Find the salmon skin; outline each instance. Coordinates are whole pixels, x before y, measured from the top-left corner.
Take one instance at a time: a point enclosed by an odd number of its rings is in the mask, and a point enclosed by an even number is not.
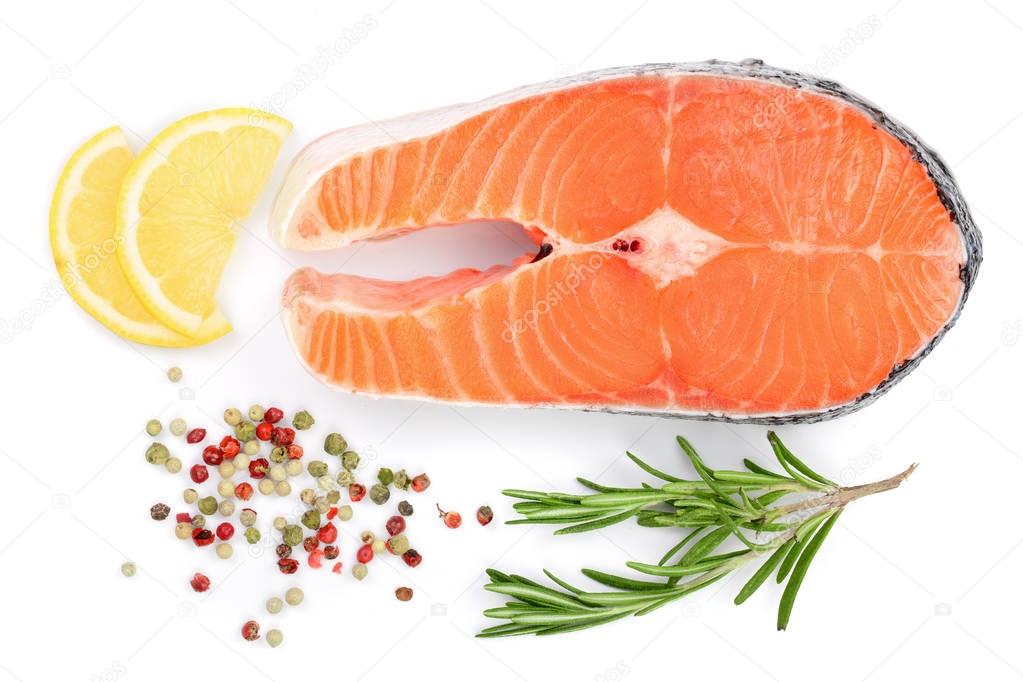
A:
[[[944,161],[908,129],[839,84],[749,61],[660,64],[605,70],[526,87],[485,100],[338,131],[309,144],[295,159],[273,205],[270,233],[284,248],[333,249],[356,241],[397,236],[424,227],[483,220],[519,222],[538,243],[538,250],[508,265],[396,283],[300,268],[283,289],[283,319],[301,362],[315,377],[337,388],[363,394],[511,406],[548,406],[773,424],[822,420],[855,410],[877,398],[916,366],[956,321],[981,263],[981,237]]]

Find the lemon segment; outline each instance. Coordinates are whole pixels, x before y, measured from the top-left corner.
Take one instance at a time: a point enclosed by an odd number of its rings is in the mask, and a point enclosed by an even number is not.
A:
[[[248,216],[268,179],[282,144],[292,125],[282,118],[253,109],[235,108],[205,112],[181,119],[157,135],[129,167],[117,201],[118,257],[131,286],[146,307],[161,323],[187,336],[198,334],[204,319],[216,309],[215,294],[231,252],[239,224]]]
[[[118,244],[115,234],[116,204],[123,180],[135,157],[121,129],[115,126],[97,134],[74,153],[64,168],[53,197],[50,214],[50,238],[53,257],[63,285],[73,299],[93,317],[123,338],[147,344],[174,347],[194,346],[220,337],[230,331],[230,326],[219,311],[214,310],[202,320],[195,336],[182,335],[162,325],[135,295],[123,272],[116,253]]]

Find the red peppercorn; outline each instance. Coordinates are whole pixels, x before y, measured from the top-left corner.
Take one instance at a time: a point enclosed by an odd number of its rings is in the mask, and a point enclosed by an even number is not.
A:
[[[428,476],[424,473],[414,477],[411,483],[412,491],[419,492],[423,492],[429,487],[431,482]]]
[[[191,515],[186,512],[177,513],[175,518],[177,523],[191,523]]]
[[[218,447],[214,445],[210,445],[205,447],[202,454],[203,461],[210,466],[218,466],[223,462],[224,458],[222,450]]]
[[[239,499],[244,501],[250,499],[254,492],[253,486],[247,482],[242,482],[235,486],[235,496]]]
[[[271,436],[271,441],[274,446],[288,446],[292,444],[295,437],[295,432],[293,429],[286,427],[274,427]]]
[[[270,424],[274,424],[280,421],[284,415],[282,409],[275,407],[270,407],[265,410],[264,415],[264,421]]]
[[[234,526],[228,522],[223,522],[216,527],[216,534],[219,539],[223,541],[228,541],[233,535],[235,531]]]
[[[324,557],[328,560],[332,560],[336,559],[339,555],[339,547],[335,545],[327,545],[323,547]]]
[[[632,240],[629,245],[629,250],[632,252],[639,252],[641,249],[641,242],[638,240]]]
[[[336,562],[332,567],[332,572],[336,574],[340,574],[342,569],[342,562]]]
[[[439,512],[439,516],[443,519],[445,525],[450,528],[454,529],[459,527],[462,522],[461,515],[457,512],[446,512],[437,505],[437,508]]]
[[[359,562],[364,564],[369,562],[374,558],[374,553],[371,544],[365,544],[358,549],[356,557]]]
[[[194,528],[192,532],[192,537],[195,544],[200,547],[212,544],[214,540],[214,536],[213,532],[205,528]]]
[[[281,543],[275,548],[276,553],[279,558],[287,558],[291,555],[292,551],[291,546],[285,543]]]
[[[413,593],[412,589],[408,587],[400,587],[395,590],[395,594],[396,598],[400,601],[406,602],[411,600]]]
[[[264,478],[269,467],[269,461],[264,458],[258,458],[253,460],[249,464],[249,472],[251,477],[258,479]]]
[[[337,528],[331,523],[327,523],[319,528],[316,534],[319,541],[325,544],[331,544],[337,539],[338,533]]]
[[[190,584],[193,590],[200,593],[209,590],[211,580],[203,574],[196,572],[190,580]]]
[[[290,558],[281,558],[278,562],[278,566],[281,572],[285,574],[292,574],[296,573],[299,567],[299,563],[296,559]]]
[[[290,459],[301,459],[304,453],[304,450],[301,445],[295,444],[290,444],[287,448],[287,457]]]
[[[422,560],[422,556],[414,549],[408,549],[402,556],[403,561],[410,567],[414,568],[420,564]]]
[[[258,439],[264,441],[268,441],[271,437],[274,428],[272,424],[264,421],[257,425],[255,433]]]
[[[325,557],[325,553],[323,549],[316,548],[310,553],[307,562],[311,568],[318,569],[322,567],[322,562]]]
[[[248,641],[254,641],[260,638],[259,632],[260,626],[256,621],[250,620],[243,624],[241,631],[243,638]]]
[[[228,435],[221,440],[219,446],[224,454],[225,459],[233,459],[240,451],[241,447],[239,441],[232,436]]]
[[[402,516],[396,515],[389,518],[386,523],[385,527],[390,537],[402,533],[406,527],[405,519]]]
[[[201,464],[196,464],[191,467],[189,473],[191,480],[196,483],[201,483],[205,481],[209,478],[209,472],[206,466]]]
[[[627,241],[623,239],[616,239],[612,245],[612,249],[619,251],[624,251],[628,250],[629,245]]]
[[[189,431],[186,436],[186,441],[190,444],[195,444],[201,442],[206,436],[206,430],[201,428],[196,428]]]
[[[338,512],[338,507],[330,507],[326,514],[326,519],[331,520],[335,518]]]
[[[306,552],[311,552],[316,549],[317,549],[319,545],[319,541],[316,536],[309,536],[304,539],[303,543],[303,547]]]
[[[357,483],[349,484],[349,494],[352,502],[357,502],[365,498],[366,490],[365,486]]]
[[[493,512],[489,506],[484,505],[479,507],[476,513],[476,519],[481,526],[487,526],[493,519]]]

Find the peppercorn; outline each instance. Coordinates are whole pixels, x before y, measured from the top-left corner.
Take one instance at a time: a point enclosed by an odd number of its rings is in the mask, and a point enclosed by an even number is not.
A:
[[[136,566],[132,561],[127,561],[122,564],[120,568],[122,575],[126,577],[133,577],[136,573]]]
[[[343,469],[336,475],[336,481],[338,485],[347,487],[355,482],[355,478],[353,472]]]
[[[192,537],[195,544],[200,547],[209,545],[213,543],[215,537],[213,532],[207,529],[198,527],[192,530]]]
[[[174,418],[169,424],[169,430],[173,436],[179,437],[185,433],[187,429],[187,426],[185,420],[181,418]]]
[[[342,453],[341,457],[342,465],[346,470],[352,471],[356,469],[360,462],[360,457],[357,452],[349,450]]]
[[[169,450],[162,443],[154,442],[147,449],[145,453],[145,460],[151,464],[158,465],[164,465],[170,456]]]
[[[242,450],[244,454],[251,456],[255,455],[259,453],[261,448],[261,443],[256,439],[255,439],[245,441]]]
[[[322,562],[325,557],[324,550],[317,548],[310,551],[307,559],[307,563],[311,568],[318,569],[322,567]]]
[[[279,559],[280,558],[286,558],[290,556],[292,552],[292,548],[289,544],[282,543],[276,546],[275,551]]]
[[[398,507],[399,514],[403,516],[410,516],[414,513],[414,509],[412,505],[408,501],[402,500],[404,501],[399,502]]]
[[[239,515],[239,523],[246,527],[251,527],[257,522],[257,512],[250,508],[243,508]]]
[[[443,520],[444,524],[449,528],[455,529],[459,527],[462,521],[461,516],[458,512],[450,511],[446,512],[436,505],[440,516]]]
[[[287,458],[287,449],[284,447],[278,446],[273,448],[272,449],[269,458],[272,462],[279,463],[284,462]]]
[[[308,528],[314,530],[318,529],[320,526],[320,513],[314,509],[304,512],[301,518],[301,523]]]
[[[353,510],[351,506],[347,505],[343,505],[338,508],[337,518],[341,521],[345,522],[350,520],[353,516]]]
[[[224,541],[228,541],[234,534],[235,530],[233,525],[228,522],[223,522],[217,526],[216,533],[218,538]]]
[[[410,480],[408,474],[404,469],[401,469],[396,472],[394,472],[392,484],[397,488],[404,491],[408,491],[410,484]]]
[[[249,418],[254,422],[258,422],[263,420],[264,416],[264,409],[261,405],[257,404],[252,404],[248,409],[248,414]]]
[[[227,479],[222,479],[217,486],[217,491],[220,496],[225,498],[232,497],[234,493],[235,487],[232,481]]]
[[[274,427],[271,437],[271,442],[277,446],[289,446],[294,442],[295,434],[295,430],[287,427]]]
[[[237,427],[242,421],[242,417],[241,412],[237,409],[232,407],[224,410],[223,419],[226,424],[233,427]]]
[[[185,540],[190,538],[193,527],[190,522],[181,522],[176,524],[175,529],[175,535],[178,539]]]
[[[263,418],[264,421],[271,424],[275,424],[283,418],[283,412],[280,408],[274,407],[266,408]]]
[[[406,527],[406,523],[403,517],[395,515],[391,517],[386,521],[385,526],[389,536],[394,536],[403,532]]]
[[[300,430],[307,430],[316,422],[309,412],[302,410],[294,415],[291,421],[295,429]]]
[[[267,600],[265,607],[267,612],[271,614],[278,614],[283,610],[284,602],[278,597],[272,597]]]
[[[340,499],[340,491],[336,490],[327,491],[326,497],[327,503],[331,505],[337,504]]]
[[[255,620],[251,620],[244,623],[241,630],[243,638],[248,641],[254,641],[259,639],[259,625]]]
[[[376,537],[372,531],[366,530],[360,533],[360,539],[363,544],[372,544]]]
[[[233,555],[233,546],[225,542],[218,544],[215,550],[218,558],[225,560],[230,559]]]
[[[218,467],[218,472],[223,479],[230,479],[236,472],[236,468],[232,461],[224,460]]]
[[[413,595],[413,590],[408,587],[400,587],[395,590],[395,595],[398,600],[404,602],[410,601]]]
[[[286,528],[287,524],[287,520],[282,516],[277,516],[273,521],[273,526],[275,530],[282,531]]]
[[[325,462],[318,460],[313,460],[308,462],[306,466],[307,470],[312,477],[317,478],[327,475],[328,471],[328,467]]]
[[[304,448],[300,445],[292,443],[287,446],[287,456],[289,460],[298,460],[302,458],[304,454]]]
[[[406,535],[400,533],[393,536],[387,540],[386,545],[387,549],[393,554],[398,555],[403,555],[410,549],[409,541]]]
[[[271,480],[278,482],[286,480],[287,476],[286,470],[282,464],[274,464],[268,469],[268,474]]]
[[[258,458],[251,461],[248,468],[249,469],[250,477],[258,479],[264,478],[270,465],[268,461],[264,458]]]
[[[170,512],[170,507],[163,503],[157,503],[151,507],[150,512],[151,518],[157,521],[161,521],[167,518]]]
[[[319,546],[319,539],[315,536],[309,536],[304,539],[303,544],[303,549],[307,552],[311,552]]]
[[[340,574],[342,569],[342,562],[335,562],[335,563],[332,567],[332,572],[336,574]]]
[[[316,536],[319,541],[325,544],[331,544],[337,539],[338,533],[337,528],[331,523],[327,523],[317,530]]]
[[[275,489],[276,494],[281,497],[286,497],[290,495],[292,490],[291,485],[289,481],[285,480],[286,481],[281,481],[276,484]]]
[[[351,502],[357,502],[362,500],[366,493],[366,488],[360,484],[354,483],[349,486],[349,494]]]
[[[313,504],[313,509],[321,514],[326,514],[329,510],[330,506],[325,497],[316,497]]]
[[[392,470],[388,468],[383,467],[378,470],[377,476],[378,480],[381,484],[385,486],[389,485],[393,482],[394,474]]]
[[[365,564],[372,560],[374,556],[374,552],[371,544],[363,544],[357,551],[356,559],[361,564]]]
[[[410,549],[402,554],[402,559],[408,566],[413,568],[418,566],[422,560],[422,556],[414,549]]]
[[[149,436],[154,437],[158,435],[162,430],[162,425],[160,421],[156,419],[152,419],[147,422],[145,427],[145,431]]]
[[[285,471],[288,476],[293,477],[300,475],[302,471],[302,463],[297,459],[290,459],[284,464]]]
[[[234,514],[235,508],[235,503],[231,500],[225,500],[220,501],[218,508],[219,513],[224,516],[230,516]]]
[[[233,458],[232,463],[236,471],[242,471],[246,470],[252,460],[249,455],[243,452],[238,454]]]
[[[181,460],[175,457],[171,457],[167,459],[164,465],[166,469],[169,473],[175,474],[179,473],[182,469],[183,465]]]
[[[173,366],[167,370],[166,376],[171,382],[176,383],[180,381],[183,377],[183,373],[181,369],[177,366]]]
[[[186,441],[190,444],[196,444],[200,442],[205,439],[206,435],[206,430],[202,428],[193,428],[186,436]]]
[[[183,499],[186,504],[194,504],[198,498],[198,494],[196,490],[191,488],[183,490]]]
[[[291,546],[295,546],[301,544],[303,540],[303,532],[300,526],[293,524],[288,524],[283,531],[283,539],[285,543]]]
[[[323,547],[324,557],[328,560],[332,560],[336,559],[339,555],[340,549],[335,545],[327,545]]]
[[[189,473],[191,480],[196,483],[201,483],[205,481],[209,478],[209,473],[207,467],[201,464],[196,464],[191,467]]]
[[[387,547],[386,542],[382,539],[377,539],[373,540],[372,547],[374,555],[383,553]]]
[[[365,564],[361,563],[357,563],[354,567],[353,565],[351,572],[352,576],[361,581],[367,576],[368,570]]]
[[[283,641],[283,633],[278,629],[272,629],[266,632],[266,643],[272,648],[278,647]]]
[[[292,587],[285,592],[284,601],[291,606],[296,606],[302,603],[304,599],[304,592],[299,587]]]
[[[189,582],[190,585],[195,592],[201,593],[206,591],[209,589],[211,581],[207,576],[201,573],[197,572],[192,577]]]
[[[235,437],[240,441],[246,442],[253,440],[256,436],[256,426],[250,421],[245,421],[243,420],[236,425],[234,431]]]
[[[389,490],[385,485],[378,483],[371,486],[369,493],[370,498],[376,505],[381,505],[387,502],[390,496]]]
[[[278,561],[278,567],[281,572],[285,574],[294,574],[299,569],[299,563],[296,559],[290,558],[283,558]]]
[[[198,502],[198,507],[199,511],[206,515],[214,514],[218,508],[218,503],[215,497],[211,496],[202,497]]]
[[[489,506],[484,505],[479,507],[476,513],[477,522],[482,526],[487,526],[493,519],[493,512]]]
[[[274,428],[272,424],[264,421],[259,423],[256,427],[255,434],[258,439],[262,441],[267,441],[271,438]]]
[[[261,533],[256,527],[250,527],[245,529],[244,536],[249,544],[256,544],[260,541],[261,537]]]
[[[339,455],[347,449],[347,442],[345,438],[338,433],[331,433],[326,436],[323,448],[326,453],[336,456]]]
[[[191,521],[191,525],[197,528],[204,528],[206,521],[205,517],[201,514],[197,514],[192,517]]]
[[[431,482],[428,476],[424,473],[418,475],[412,480],[411,485],[414,492],[423,492],[429,487]]]
[[[261,494],[266,495],[271,495],[275,491],[276,485],[270,478],[264,478],[258,481],[258,489]]]

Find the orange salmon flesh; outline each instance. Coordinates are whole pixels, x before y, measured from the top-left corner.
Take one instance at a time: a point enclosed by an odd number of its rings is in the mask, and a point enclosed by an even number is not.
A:
[[[285,324],[300,360],[315,377],[340,389],[371,395],[522,406],[556,406],[751,421],[807,421],[842,413],[870,401],[917,363],[956,318],[980,262],[980,238],[954,183],[940,159],[902,126],[839,86],[755,63],[714,63],[618,69],[521,89],[495,98],[332,133],[310,145],[297,156],[275,202],[270,230],[280,245],[297,249],[330,249],[426,227],[476,221],[515,221],[537,239],[539,251],[512,264],[396,283],[302,268],[288,279],[283,296]]]

